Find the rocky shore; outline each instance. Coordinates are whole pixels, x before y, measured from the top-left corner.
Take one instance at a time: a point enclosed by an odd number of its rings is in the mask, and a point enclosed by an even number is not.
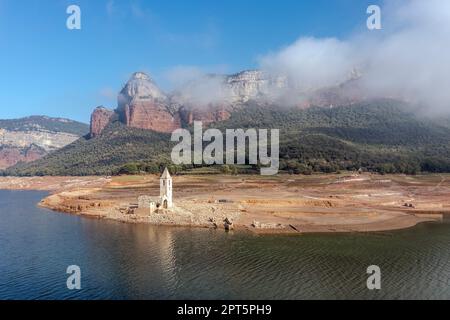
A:
[[[139,195],[157,195],[159,189],[158,176],[81,177],[0,178],[0,189],[47,190],[52,193],[40,202],[40,206],[56,211],[96,218],[107,219],[130,223],[145,223],[163,225],[201,227],[225,229],[246,230],[259,234],[286,233],[367,232],[393,230],[411,227],[422,222],[439,221],[450,212],[450,179],[440,175],[408,176],[395,175],[391,176],[342,174],[336,175],[293,176],[285,175],[274,177],[248,176],[174,176],[174,208],[170,210],[159,210],[150,215],[138,214],[129,208],[135,208]]]

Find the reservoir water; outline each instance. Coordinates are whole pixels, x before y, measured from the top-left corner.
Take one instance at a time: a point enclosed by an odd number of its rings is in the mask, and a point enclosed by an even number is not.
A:
[[[125,224],[111,221],[91,219],[53,212],[35,206],[47,193],[23,191],[0,191],[0,299],[450,299],[450,222],[422,224],[409,230],[363,234],[280,236],[258,236],[241,232],[226,232],[206,229],[175,228]],[[382,290],[370,292],[366,286],[366,268],[371,265],[377,265],[381,268]],[[78,265],[81,269],[81,291],[69,291],[66,286],[68,265]]]

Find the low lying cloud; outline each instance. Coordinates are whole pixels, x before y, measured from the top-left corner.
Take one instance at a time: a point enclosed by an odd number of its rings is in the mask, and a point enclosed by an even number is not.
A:
[[[198,67],[194,66],[176,66],[164,72],[164,78],[169,81],[170,85],[176,87],[174,88],[179,88],[206,75],[206,72],[202,69]]]
[[[174,89],[174,97],[175,101],[182,103],[186,105],[201,108],[212,104],[221,103],[227,99],[229,95],[229,92],[224,84],[224,77],[219,75],[226,72],[227,68],[226,66],[217,66],[210,68],[207,70],[193,66],[179,66],[172,68],[165,73],[165,77],[170,84]]]
[[[271,74],[276,75],[283,75],[287,76],[293,86],[302,89],[327,87],[338,84],[348,77],[356,62],[354,58],[352,44],[340,41],[333,38],[320,39],[314,38],[301,38],[293,44],[276,53],[269,54],[260,59],[261,68]]]
[[[382,22],[383,30],[367,31],[354,35],[345,41],[332,38],[300,38],[294,43],[274,53],[267,54],[259,59],[261,68],[272,74],[285,74],[298,90],[332,86],[348,79],[354,70],[358,70],[362,75],[360,82],[361,93],[365,96],[399,97],[409,101],[425,105],[432,111],[450,110],[450,2],[439,0],[413,0],[409,1],[389,1],[382,8]]]
[[[114,89],[110,87],[103,87],[105,88],[101,88],[98,93],[100,97],[103,98],[110,100],[115,100],[117,97],[117,91]]]
[[[285,78],[288,85],[284,89],[273,82],[267,86],[268,97],[275,98],[279,104],[308,105],[309,100],[316,90],[336,86],[358,76],[358,84],[339,93],[345,96],[341,101],[352,101],[353,97],[369,98],[374,97],[387,97],[398,98],[427,107],[428,112],[450,111],[450,1],[438,0],[421,0],[399,1],[391,0],[381,6],[382,30],[369,31],[364,25],[360,31],[345,39],[304,37],[277,51],[266,54],[259,57],[259,68],[274,79]],[[230,93],[224,84],[223,77],[209,75],[209,73],[225,73],[227,68],[206,70],[190,66],[179,66],[168,71],[165,77],[175,90],[180,100],[199,107],[224,101]],[[366,12],[361,12],[362,18]],[[349,99],[344,99],[347,94]]]

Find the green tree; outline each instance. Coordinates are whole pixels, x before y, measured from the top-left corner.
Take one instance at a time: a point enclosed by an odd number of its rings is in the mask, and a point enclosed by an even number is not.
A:
[[[221,168],[221,172],[224,174],[230,174],[231,172],[231,170],[229,166],[227,165],[222,165]]]
[[[127,163],[120,168],[119,173],[120,174],[137,174],[139,173],[139,169],[136,163]]]

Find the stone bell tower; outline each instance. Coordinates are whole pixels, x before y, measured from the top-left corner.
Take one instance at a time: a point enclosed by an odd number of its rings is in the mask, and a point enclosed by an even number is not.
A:
[[[160,199],[161,207],[165,209],[169,209],[173,207],[172,196],[172,178],[167,168],[166,167],[160,179]]]

